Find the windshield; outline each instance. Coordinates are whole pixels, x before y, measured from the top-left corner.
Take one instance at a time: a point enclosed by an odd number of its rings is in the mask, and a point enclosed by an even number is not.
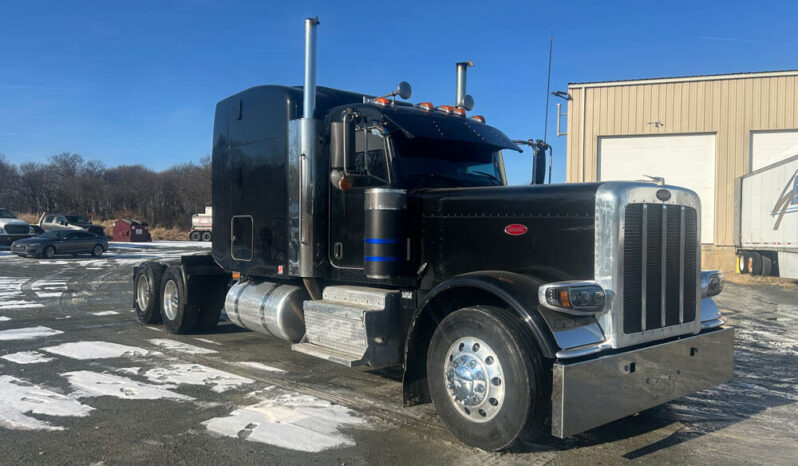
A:
[[[5,209],[0,209],[0,218],[6,218],[13,219],[17,217],[10,211]]]
[[[395,134],[392,140],[394,148],[394,161],[397,174],[398,186],[409,189],[427,187],[452,187],[497,186],[505,184],[501,166],[500,152],[493,146],[456,141],[418,137],[410,139],[402,134]]]
[[[77,215],[67,215],[66,218],[69,223],[74,224],[86,224],[90,222],[85,218],[85,217]]]
[[[48,238],[61,239],[67,234],[71,232],[73,230],[52,230],[39,235],[39,238]]]

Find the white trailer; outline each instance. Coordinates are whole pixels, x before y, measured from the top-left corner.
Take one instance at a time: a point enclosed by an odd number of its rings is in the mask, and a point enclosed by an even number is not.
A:
[[[798,279],[798,150],[795,155],[736,179],[735,192],[735,234],[737,250],[737,272],[758,275],[771,275]]]

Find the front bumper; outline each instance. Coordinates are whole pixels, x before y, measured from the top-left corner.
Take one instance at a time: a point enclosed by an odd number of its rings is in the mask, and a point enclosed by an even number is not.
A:
[[[6,246],[10,245],[15,241],[22,239],[27,239],[36,235],[25,234],[27,235],[14,235],[2,234],[0,237],[0,245],[4,245]]]
[[[552,435],[561,438],[565,438],[715,385],[728,381],[733,375],[733,348],[734,328],[721,328],[712,331],[630,351],[573,363],[557,362],[553,367],[552,406]]]

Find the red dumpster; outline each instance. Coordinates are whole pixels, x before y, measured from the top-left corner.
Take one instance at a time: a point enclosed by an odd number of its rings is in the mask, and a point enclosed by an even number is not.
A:
[[[137,221],[133,219],[124,218],[116,221],[113,228],[113,241],[132,242],[147,242],[151,241],[151,236],[149,232],[147,223]]]

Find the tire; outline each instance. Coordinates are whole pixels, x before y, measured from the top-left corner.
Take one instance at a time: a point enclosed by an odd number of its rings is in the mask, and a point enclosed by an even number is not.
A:
[[[202,232],[201,239],[205,242],[210,242],[212,238],[211,232],[205,231],[206,232]]]
[[[49,259],[51,259],[54,257],[55,253],[56,252],[54,247],[52,246],[46,246],[42,251],[42,257]]]
[[[192,241],[200,241],[201,237],[201,235],[199,231],[192,231],[191,233],[190,231],[189,239]]]
[[[92,248],[91,255],[96,258],[100,258],[102,256],[103,252],[103,247],[99,244],[97,244]]]
[[[145,324],[157,324],[161,323],[160,304],[160,291],[163,269],[161,265],[153,262],[145,262],[138,266],[134,275],[134,300],[136,313],[139,321]]]
[[[747,261],[745,257],[743,252],[742,251],[738,253],[736,261],[736,272],[739,274],[746,274],[747,272]]]
[[[189,333],[194,329],[199,310],[188,306],[186,288],[180,268],[176,266],[168,266],[163,274],[160,293],[159,307],[162,321],[169,332],[177,334]]]
[[[762,267],[762,276],[772,276],[774,271],[774,266],[773,268],[774,262],[772,256],[768,253],[761,253]]]
[[[747,267],[750,274],[758,276],[762,274],[762,257],[759,252],[752,251],[748,253]]]
[[[524,330],[519,320],[502,308],[487,306],[474,306],[458,310],[443,319],[433,334],[427,357],[427,375],[430,394],[439,415],[449,430],[465,444],[485,450],[494,451],[505,449],[534,436],[543,424],[550,407],[550,375],[544,368],[544,362],[537,346]],[[458,362],[465,368],[465,375],[459,371],[455,372]],[[467,370],[475,366],[477,371]]]

